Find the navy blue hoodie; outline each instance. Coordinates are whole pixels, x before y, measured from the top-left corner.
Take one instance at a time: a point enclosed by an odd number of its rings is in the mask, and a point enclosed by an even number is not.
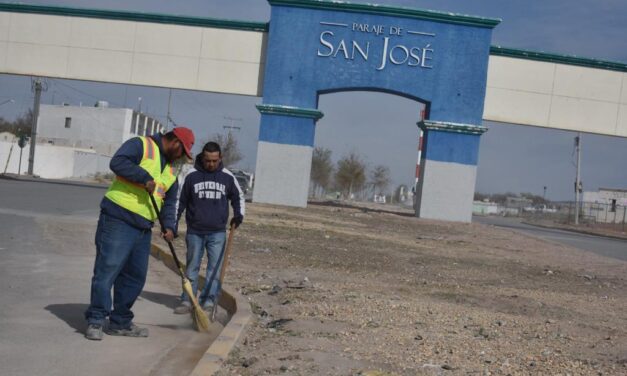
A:
[[[229,215],[228,200],[233,208],[233,217],[243,219],[245,208],[245,202],[243,194],[238,182],[234,175],[220,163],[219,167],[213,172],[204,169],[202,162],[202,153],[199,153],[196,158],[194,167],[186,176],[181,189],[177,212],[177,219],[180,219],[182,212],[186,211],[187,232],[200,235],[204,235],[209,233],[225,231]]]

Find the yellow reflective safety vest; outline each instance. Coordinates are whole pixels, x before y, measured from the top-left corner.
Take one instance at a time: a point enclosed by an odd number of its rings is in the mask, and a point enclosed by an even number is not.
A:
[[[143,185],[138,183],[132,182],[122,177],[116,175],[105,196],[111,201],[120,206],[153,222],[158,219],[150,201],[148,193]],[[167,162],[165,168],[161,170],[161,159],[159,147],[153,139],[149,137],[140,137],[143,144],[143,156],[139,166],[148,172],[152,177],[156,184],[154,195],[158,208],[161,209],[165,198],[166,193],[176,180],[176,175],[173,167]]]

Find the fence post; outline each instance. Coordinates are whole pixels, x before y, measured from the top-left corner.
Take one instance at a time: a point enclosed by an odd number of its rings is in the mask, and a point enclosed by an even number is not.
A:
[[[572,206],[572,202],[569,202],[567,222],[569,225],[571,222],[571,214]]]
[[[624,206],[623,209],[623,216],[622,227],[622,231],[625,232],[625,222],[627,210],[627,206]]]

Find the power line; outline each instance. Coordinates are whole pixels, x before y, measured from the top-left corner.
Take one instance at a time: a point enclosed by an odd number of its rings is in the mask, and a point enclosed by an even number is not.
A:
[[[103,99],[102,97],[98,97],[84,91],[58,80],[53,80],[55,83],[64,86],[77,92],[92,98],[98,101]],[[116,101],[112,101],[108,100],[112,103],[123,108],[127,107]]]

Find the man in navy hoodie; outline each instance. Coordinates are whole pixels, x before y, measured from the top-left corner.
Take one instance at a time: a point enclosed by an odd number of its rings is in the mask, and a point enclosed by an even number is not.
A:
[[[245,206],[244,196],[236,178],[229,170],[223,167],[220,146],[214,142],[208,142],[196,159],[194,168],[187,174],[181,187],[177,213],[177,220],[185,210],[187,229],[186,239],[187,249],[187,264],[186,275],[191,282],[195,295],[198,288],[198,275],[203,254],[206,250],[208,260],[206,274],[206,282],[198,299],[204,310],[211,311],[216,303],[216,299],[221,288],[219,278],[221,268],[226,237],[226,227],[229,215],[228,200],[233,208],[233,216],[230,222],[230,226],[237,228],[243,221]],[[190,312],[191,307],[190,298],[183,292],[180,305],[173,311],[178,314],[185,314]]]

